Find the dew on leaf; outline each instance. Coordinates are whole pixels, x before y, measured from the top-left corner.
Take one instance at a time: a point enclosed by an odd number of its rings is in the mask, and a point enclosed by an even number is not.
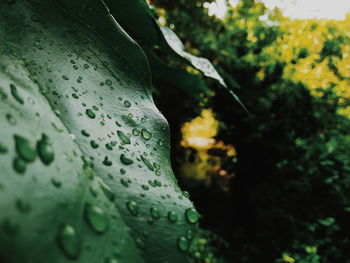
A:
[[[117,134],[124,144],[129,144],[131,143],[130,139],[123,131],[119,130],[118,129]]]
[[[0,154],[3,154],[8,152],[8,147],[2,143],[0,141]]]
[[[99,181],[100,186],[103,192],[107,198],[111,201],[113,201],[115,199],[115,195],[109,187],[110,186],[108,186],[104,183],[101,181]]]
[[[131,102],[127,100],[124,101],[124,106],[128,108],[132,107],[131,106]]]
[[[90,144],[93,149],[95,149],[99,147],[99,145],[100,144],[96,143],[97,142],[93,140],[89,142],[91,143]]]
[[[19,211],[23,213],[27,213],[30,212],[31,208],[31,206],[28,201],[27,201],[23,199],[17,199],[16,202],[16,207]]]
[[[111,166],[112,165],[112,161],[106,156],[103,161],[103,164],[107,166]]]
[[[132,133],[134,136],[138,136],[140,133],[141,132],[137,129],[135,127],[132,131]]]
[[[29,162],[34,162],[37,156],[37,151],[36,153],[35,145],[32,143],[27,139],[23,137],[18,135],[14,135],[16,152],[18,153],[18,154],[24,161]]]
[[[41,160],[45,165],[49,165],[53,162],[54,158],[54,151],[52,146],[47,136],[43,134],[41,139],[38,141],[37,146],[37,150],[39,157]]]
[[[93,230],[99,234],[103,234],[104,233],[108,230],[109,226],[109,221],[107,213],[99,207],[95,205],[90,204],[86,204],[84,212],[85,218],[87,222],[91,227]]]
[[[160,218],[160,212],[158,208],[154,206],[153,205],[150,209],[150,213],[152,217],[156,219]]]
[[[79,248],[78,237],[75,229],[72,225],[68,224],[64,224],[59,230],[57,236],[57,242],[59,247],[66,256],[71,259],[75,259],[78,257],[79,253]]]
[[[23,104],[24,104],[24,100],[19,93],[16,86],[14,84],[10,84],[11,93],[14,98],[18,103]]]
[[[142,129],[141,132],[141,136],[146,140],[147,140],[151,139],[152,135],[151,132],[146,129]]]
[[[123,154],[121,154],[120,159],[121,162],[125,165],[129,165],[133,164],[133,160],[127,157]]]
[[[149,190],[149,186],[145,185],[141,185],[142,189],[145,190]]]
[[[173,223],[175,223],[177,221],[178,217],[176,213],[172,211],[169,211],[167,215],[168,220]]]
[[[51,182],[55,187],[60,188],[62,184],[61,180],[57,178],[53,177],[52,179],[51,177]]]
[[[27,163],[20,158],[18,157],[16,157],[13,161],[13,166],[14,170],[18,173],[21,174],[25,173],[27,165]]]
[[[82,135],[86,137],[90,137],[90,135],[86,130],[82,130],[81,133]]]
[[[143,162],[147,167],[149,170],[154,171],[154,168],[152,164],[147,158],[142,155],[141,154],[141,158]]]
[[[189,244],[188,240],[184,237],[179,237],[177,241],[177,244],[180,251],[184,252],[188,250]]]
[[[86,109],[86,114],[89,118],[94,119],[96,116],[95,112],[91,109]]]
[[[13,126],[17,124],[17,121],[15,117],[9,113],[7,113],[6,116],[6,118],[9,123],[9,124],[13,125]]]
[[[126,204],[127,208],[132,215],[137,216],[139,212],[139,208],[138,204],[134,201],[128,201]]]
[[[198,212],[193,208],[188,208],[187,210],[186,208],[185,214],[188,221],[188,222],[193,223],[193,224],[198,222],[200,216]]]

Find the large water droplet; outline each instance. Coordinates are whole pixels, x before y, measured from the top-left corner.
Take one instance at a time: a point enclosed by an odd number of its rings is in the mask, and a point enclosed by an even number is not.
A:
[[[186,208],[185,214],[187,219],[190,223],[194,223],[193,224],[198,222],[200,216],[198,212],[193,208],[189,208],[187,210]]]
[[[90,204],[86,204],[85,207],[85,218],[88,223],[92,228],[95,231],[100,234],[105,233],[108,229],[109,228],[109,224],[108,215],[99,207],[95,205]]]
[[[134,201],[128,201],[126,204],[127,208],[132,215],[137,216],[139,212],[139,208],[138,204]]]
[[[154,171],[154,168],[152,164],[147,158],[142,155],[141,154],[141,158],[144,163],[148,168],[149,170]]]
[[[95,112],[91,109],[86,109],[86,114],[89,118],[94,119],[96,116]]]
[[[111,166],[112,165],[112,161],[110,160],[108,160],[110,159],[106,156],[103,161],[103,164],[107,166]]]
[[[21,104],[24,104],[24,100],[18,92],[18,91],[15,85],[11,84],[10,85],[11,93],[15,100]]]
[[[184,237],[179,237],[177,241],[178,248],[182,251],[184,252],[188,250],[189,244],[188,240]]]
[[[16,157],[13,161],[13,166],[14,170],[18,173],[21,174],[25,173],[27,165],[27,163],[20,158],[18,157]]]
[[[123,154],[121,154],[120,159],[121,162],[126,165],[131,165],[133,162],[133,160],[127,157]]]
[[[170,222],[175,223],[177,221],[178,217],[176,213],[172,211],[169,211],[167,215],[168,219]]]
[[[63,252],[68,258],[75,259],[78,257],[79,253],[79,246],[77,234],[75,229],[72,225],[68,224],[64,224],[59,230],[57,236],[57,242],[60,248]]]
[[[39,156],[41,160],[44,164],[48,165],[52,163],[54,159],[54,151],[52,146],[47,136],[43,134],[41,139],[38,141],[37,146],[37,151]]]
[[[129,137],[123,132],[119,130],[118,129],[117,133],[119,137],[122,141],[124,144],[130,144],[131,142]]]
[[[154,206],[153,205],[150,209],[150,213],[152,217],[156,219],[160,218],[160,213],[158,208]]]
[[[131,107],[131,102],[127,100],[124,101],[124,106],[128,108]]]
[[[96,141],[92,140],[91,142],[90,140],[90,144],[93,149],[95,149],[99,147],[99,145]]]
[[[146,129],[142,129],[141,132],[141,136],[146,140],[147,140],[151,139],[152,135],[152,133]]]
[[[25,138],[21,136],[17,135],[14,136],[16,150],[18,154],[23,160],[27,162],[31,162],[35,161],[37,154],[35,147],[35,145]]]

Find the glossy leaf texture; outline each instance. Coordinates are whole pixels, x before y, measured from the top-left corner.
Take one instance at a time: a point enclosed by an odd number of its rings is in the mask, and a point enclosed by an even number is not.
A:
[[[197,223],[199,216],[189,199],[179,188],[170,166],[168,124],[153,103],[150,90],[150,75],[147,61],[142,50],[120,27],[103,2],[95,0],[77,1],[8,0],[0,2],[0,194],[0,261],[5,263],[20,262],[121,262],[179,263],[200,260],[214,261],[210,238],[203,238]]]

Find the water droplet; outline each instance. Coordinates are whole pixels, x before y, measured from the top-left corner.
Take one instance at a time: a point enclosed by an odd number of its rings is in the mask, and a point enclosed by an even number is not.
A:
[[[124,106],[128,108],[131,107],[131,102],[127,100],[124,101]]]
[[[95,149],[99,147],[99,144],[97,143],[93,140],[91,141],[90,142],[91,147]]]
[[[138,204],[134,201],[129,201],[127,203],[126,202],[127,208],[132,215],[137,216],[139,212],[139,208]]]
[[[82,130],[81,132],[83,136],[88,137],[90,137],[90,135],[86,130]]]
[[[51,177],[51,182],[55,187],[60,188],[62,184],[61,180],[57,178],[53,177],[52,179]]]
[[[112,191],[106,184],[101,181],[99,181],[100,186],[103,192],[107,198],[111,201],[113,201],[115,199],[115,195]]]
[[[47,136],[43,134],[41,139],[38,141],[37,146],[37,151],[39,156],[41,160],[45,165],[49,165],[53,162],[54,158],[54,151],[52,146]]]
[[[129,187],[129,183],[127,179],[121,178],[120,181],[123,186],[128,187]]]
[[[150,209],[150,213],[152,217],[156,219],[160,218],[160,213],[158,208],[154,206],[153,205]]]
[[[121,162],[126,165],[130,165],[133,164],[133,160],[127,157],[123,154],[121,154],[120,159]]]
[[[107,166],[111,166],[112,165],[112,161],[110,160],[108,160],[110,159],[106,156],[103,161],[103,164]]]
[[[182,191],[183,196],[186,198],[190,198],[190,195],[188,191]]]
[[[152,164],[147,158],[142,155],[141,154],[141,158],[144,163],[148,168],[149,170],[154,171],[154,168]]]
[[[109,224],[108,215],[99,207],[95,205],[90,204],[86,204],[85,207],[85,218],[88,223],[92,228],[95,231],[100,234],[105,233],[108,229],[109,228]]]
[[[188,250],[189,244],[188,240],[184,237],[179,237],[177,241],[177,244],[180,251],[184,252]]]
[[[141,132],[137,129],[135,127],[132,131],[132,133],[134,136],[138,136],[140,133]]]
[[[27,213],[31,210],[31,206],[28,201],[22,199],[18,199],[16,202],[16,206],[19,211],[23,213]]]
[[[121,124],[117,121],[115,121],[116,126],[121,127]]]
[[[185,214],[187,219],[190,223],[194,223],[193,224],[198,222],[200,216],[197,211],[193,208],[189,208],[187,210],[186,208]]]
[[[8,113],[7,115],[6,113],[6,118],[9,123],[14,126],[15,124],[16,126],[17,122],[16,118],[12,115]]]
[[[131,142],[129,137],[123,132],[119,130],[118,129],[117,133],[119,137],[122,141],[124,144],[130,144]]]
[[[65,224],[59,229],[57,237],[57,242],[60,248],[63,252],[68,258],[75,259],[78,257],[79,253],[79,247],[77,234],[75,228],[71,225],[69,224]]]
[[[18,91],[15,85],[14,84],[10,84],[11,93],[15,100],[21,104],[24,104],[24,100],[18,92]]]
[[[91,109],[86,109],[86,114],[89,118],[94,119],[96,116],[95,112]]]
[[[15,135],[14,137],[16,150],[18,154],[24,161],[29,162],[34,162],[36,158],[37,154],[34,144],[30,142],[30,141],[23,137],[18,135]]]
[[[170,222],[175,223],[177,221],[178,217],[176,213],[172,211],[169,211],[167,215],[168,219]]]
[[[141,132],[142,137],[146,140],[147,140],[151,139],[152,135],[151,132],[146,129],[142,129]]]
[[[91,180],[95,177],[95,173],[91,166],[91,164],[89,165],[88,163],[84,163],[83,166],[83,172],[86,177]]]
[[[145,185],[141,185],[142,189],[145,190],[149,190],[149,186]]]
[[[4,221],[2,223],[2,227],[4,231],[10,235],[12,235],[16,234],[19,230],[18,224],[14,222],[9,219],[4,219]]]
[[[104,146],[109,150],[113,150],[113,146],[112,143],[108,143]]]
[[[0,154],[3,154],[8,152],[8,150],[7,146],[6,146],[0,142]]]
[[[21,174],[25,173],[27,165],[27,163],[20,158],[18,157],[16,157],[13,161],[13,166],[14,170],[18,173]]]

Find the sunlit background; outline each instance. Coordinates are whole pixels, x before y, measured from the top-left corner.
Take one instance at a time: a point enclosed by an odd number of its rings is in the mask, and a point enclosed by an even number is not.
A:
[[[277,7],[282,10],[283,14],[288,17],[298,19],[316,18],[317,19],[335,19],[340,20],[345,19],[346,14],[350,11],[350,1],[346,0],[259,0],[262,2],[270,9]],[[227,11],[227,6],[225,0],[217,0],[216,2],[210,3],[206,3],[205,5],[209,10],[209,14],[214,15],[220,18],[224,17]],[[229,0],[230,4],[234,7],[240,2],[237,0]]]

